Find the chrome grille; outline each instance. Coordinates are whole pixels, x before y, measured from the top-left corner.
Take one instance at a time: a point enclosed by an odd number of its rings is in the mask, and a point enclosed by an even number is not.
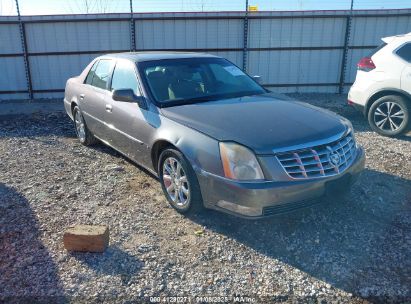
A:
[[[286,152],[275,155],[289,176],[295,179],[301,179],[314,178],[334,175],[343,172],[354,161],[356,147],[354,138],[350,133],[344,137],[331,143],[303,149],[299,150]]]

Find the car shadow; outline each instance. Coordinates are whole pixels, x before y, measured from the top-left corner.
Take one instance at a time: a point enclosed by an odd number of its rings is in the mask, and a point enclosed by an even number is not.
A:
[[[125,156],[113,148],[99,141],[97,143],[89,147],[89,148],[93,149],[98,152],[107,154],[113,157],[121,159],[126,162],[136,167],[141,171],[157,181],[158,181],[158,177],[156,176],[151,172],[142,166]]]
[[[103,253],[89,253],[75,252],[69,253],[71,256],[92,270],[99,274],[116,276],[120,276],[123,284],[128,284],[131,279],[139,272],[144,265],[145,264],[136,257],[114,245],[107,248]],[[117,261],[114,264],[113,261]]]
[[[65,303],[66,299],[64,295],[64,291],[58,274],[58,270],[48,250],[40,239],[39,225],[37,221],[36,216],[26,198],[15,189],[0,182],[0,302],[22,302],[26,303],[41,302]]]
[[[192,217],[192,220],[214,232],[225,235],[266,256],[292,266],[335,287],[367,299],[383,302],[389,299],[399,301],[411,299],[411,247],[409,235],[411,231],[411,181],[388,174],[367,169],[353,187],[351,192],[342,199],[324,198],[319,205],[309,208],[260,220],[251,221],[237,218],[211,211]]]

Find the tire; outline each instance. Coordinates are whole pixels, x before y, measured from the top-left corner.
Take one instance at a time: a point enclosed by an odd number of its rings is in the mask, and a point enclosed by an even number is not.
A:
[[[76,133],[78,139],[79,139],[80,143],[86,146],[89,146],[95,144],[97,140],[90,131],[87,126],[84,119],[80,109],[78,106],[75,106],[73,110],[73,120]]]
[[[199,214],[204,208],[200,187],[195,173],[192,167],[182,153],[174,149],[170,148],[163,151],[162,152],[159,158],[158,173],[162,189],[170,205],[179,213],[189,215]]]
[[[410,106],[404,98],[400,96],[394,95],[388,95],[380,98],[375,101],[371,106],[368,113],[368,121],[372,129],[378,133],[384,136],[397,136],[401,134],[406,131],[409,125]]]

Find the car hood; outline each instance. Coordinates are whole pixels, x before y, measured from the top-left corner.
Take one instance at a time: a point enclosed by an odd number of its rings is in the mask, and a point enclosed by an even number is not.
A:
[[[270,93],[266,94],[199,103],[167,107],[161,109],[162,114],[166,117],[177,122],[199,131],[221,141],[234,141],[253,149],[256,154],[271,154],[277,151],[293,149],[302,145],[314,142],[319,142],[329,139],[330,137],[342,135],[348,129],[350,124],[347,120],[332,112],[301,102],[292,100],[285,96]]]

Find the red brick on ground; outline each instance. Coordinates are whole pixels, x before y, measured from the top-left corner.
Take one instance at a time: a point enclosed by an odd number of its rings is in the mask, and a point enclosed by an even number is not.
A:
[[[107,226],[89,225],[75,225],[77,226],[69,227],[65,232],[63,238],[64,245],[66,250],[70,251],[93,252],[103,252],[109,244],[109,230]]]

